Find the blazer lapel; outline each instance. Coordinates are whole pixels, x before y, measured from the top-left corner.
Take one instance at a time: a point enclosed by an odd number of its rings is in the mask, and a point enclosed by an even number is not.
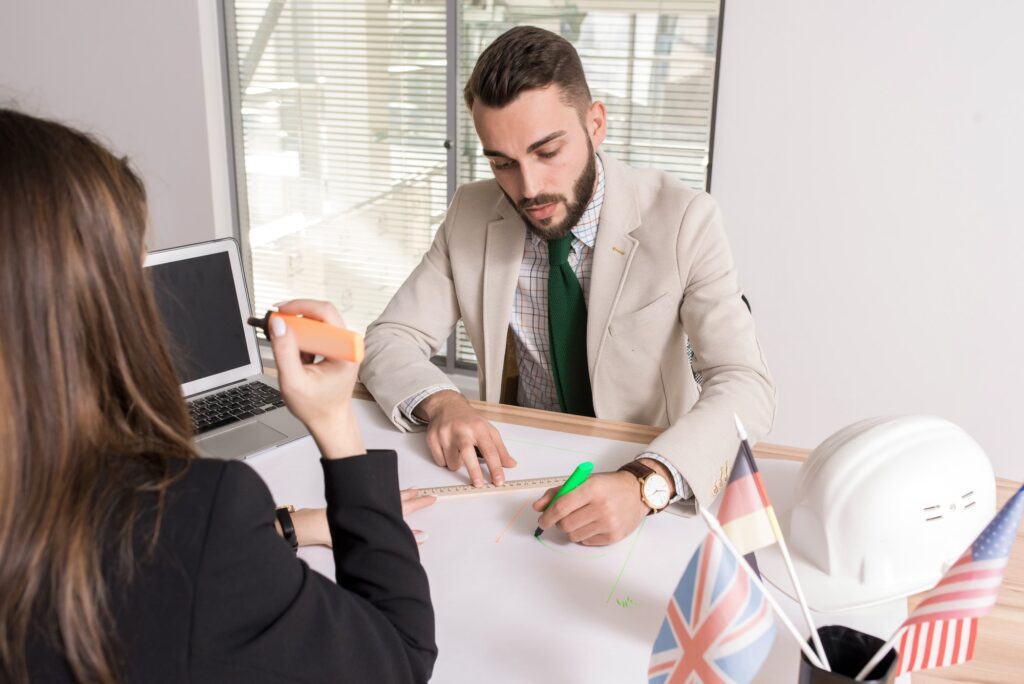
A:
[[[605,172],[605,194],[594,251],[588,306],[588,322],[587,341],[588,361],[592,383],[596,382],[595,373],[600,357],[610,318],[617,302],[639,241],[628,233],[640,226],[640,214],[633,186],[628,176],[628,168],[603,153],[599,153]],[[595,410],[598,397],[595,393]]]
[[[503,196],[496,207],[502,216],[487,225],[483,271],[483,326],[484,356],[483,360],[485,393],[483,400],[497,402],[500,398],[502,373],[504,364],[505,350],[514,294],[525,247],[526,225]]]

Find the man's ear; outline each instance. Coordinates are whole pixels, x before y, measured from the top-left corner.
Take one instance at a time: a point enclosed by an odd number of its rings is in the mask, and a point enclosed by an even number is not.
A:
[[[606,123],[606,110],[602,101],[594,101],[588,109],[586,116],[586,129],[595,151],[604,140],[607,132]]]

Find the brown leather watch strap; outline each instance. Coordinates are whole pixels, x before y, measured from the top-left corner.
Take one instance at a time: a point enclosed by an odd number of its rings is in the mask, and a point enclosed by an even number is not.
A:
[[[623,465],[617,470],[628,472],[632,474],[641,480],[651,474],[657,472],[648,466],[638,461],[633,460]]]

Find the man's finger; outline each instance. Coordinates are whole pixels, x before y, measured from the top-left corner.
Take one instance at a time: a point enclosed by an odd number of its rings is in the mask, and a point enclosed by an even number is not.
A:
[[[601,521],[594,521],[583,526],[568,533],[569,539],[575,543],[587,544],[591,540],[604,534],[605,530]]]
[[[483,486],[485,482],[477,455],[477,452],[473,445],[463,447],[459,450],[459,454],[462,461],[466,466],[467,472],[474,487],[479,487]]]
[[[443,467],[446,465],[444,452],[436,433],[428,430],[427,437],[427,443],[431,456],[436,464],[436,465]]]
[[[589,502],[589,498],[577,489],[565,494],[554,502],[540,517],[538,521],[538,526],[545,530],[553,526],[557,525],[559,521],[576,510],[583,507]]]
[[[516,466],[517,462],[508,451],[499,434],[495,434],[495,444],[502,466],[511,468]]]
[[[452,472],[456,472],[461,469],[463,461],[461,451],[456,445],[454,441],[450,441],[446,444],[442,439],[442,445],[444,452],[444,457],[447,468]]]
[[[600,518],[594,506],[584,506],[561,518],[556,525],[568,534],[570,534],[594,523],[600,522]]]
[[[483,459],[487,466],[491,477],[492,482],[496,485],[502,485],[505,479],[500,457],[498,451],[493,444],[488,445],[484,444],[479,447],[479,451],[482,455]]]
[[[612,543],[612,538],[607,534],[603,533],[599,533],[580,542],[582,545],[591,546],[604,546]]]
[[[557,486],[549,489],[538,499],[534,502],[532,506],[535,511],[542,511],[557,492],[559,488]]]

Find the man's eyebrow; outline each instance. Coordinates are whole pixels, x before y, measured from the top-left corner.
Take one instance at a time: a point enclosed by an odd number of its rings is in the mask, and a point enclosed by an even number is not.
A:
[[[531,152],[562,136],[566,135],[566,131],[562,130],[552,133],[537,141],[528,146],[527,153]],[[513,159],[508,155],[500,151],[484,148],[482,151],[484,156],[491,157],[499,157],[507,159]]]
[[[532,152],[559,137],[566,135],[566,131],[561,130],[550,134],[539,140],[531,144],[527,149],[528,153]]]

